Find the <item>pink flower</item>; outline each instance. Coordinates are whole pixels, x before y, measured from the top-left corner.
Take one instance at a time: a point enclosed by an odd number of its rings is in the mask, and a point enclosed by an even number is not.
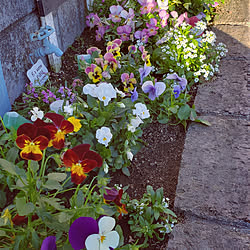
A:
[[[121,21],[121,17],[120,15],[123,9],[124,8],[118,5],[116,6],[114,5],[110,7],[110,12],[111,14],[109,16],[113,22],[119,22]]]
[[[86,17],[86,25],[90,27],[91,28],[92,28],[99,23],[100,23],[100,19],[97,14],[91,13],[87,16]]]
[[[138,0],[139,4],[143,7],[140,8],[141,14],[146,14],[151,12],[156,6],[157,5],[155,1],[153,0]]]
[[[96,51],[97,51],[99,55],[101,52],[101,50],[99,48],[95,47],[89,47],[91,48],[87,49],[87,54],[93,55],[91,54]]]
[[[121,17],[126,19],[125,24],[130,25],[128,26],[133,27],[134,23],[133,19],[135,15],[134,14],[134,10],[131,8],[129,8],[129,12],[125,11],[127,10],[122,10],[121,14],[120,15]]]
[[[117,32],[119,36],[120,35],[121,40],[124,41],[128,41],[130,39],[129,34],[131,33],[132,29],[130,26],[126,25],[122,26],[118,26],[117,28]]]
[[[143,29],[142,31],[139,30],[134,33],[134,37],[137,39],[138,39],[144,43],[147,43],[149,37],[148,34],[147,29]]]
[[[169,17],[169,14],[165,11],[167,10],[160,10],[159,13],[159,17],[161,18],[161,22],[160,23],[163,29],[166,25],[167,27],[167,21]]]
[[[153,36],[157,34],[157,30],[160,28],[156,26],[157,24],[157,20],[155,18],[151,18],[150,21],[150,23],[146,23],[147,28],[148,26],[147,33],[148,31],[147,35],[150,36],[148,37]]]

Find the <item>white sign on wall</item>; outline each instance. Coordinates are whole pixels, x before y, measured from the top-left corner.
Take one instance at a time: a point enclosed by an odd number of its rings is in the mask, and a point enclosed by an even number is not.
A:
[[[32,81],[33,86],[43,85],[48,79],[48,70],[43,63],[41,59],[39,59],[32,67],[32,68],[27,71],[27,76],[29,79],[31,83]]]

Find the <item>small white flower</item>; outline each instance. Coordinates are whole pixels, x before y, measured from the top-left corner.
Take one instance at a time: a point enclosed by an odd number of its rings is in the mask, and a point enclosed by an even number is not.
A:
[[[109,168],[108,164],[105,162],[103,164],[103,168],[105,173],[108,174]]]
[[[73,114],[73,109],[72,105],[69,105],[69,101],[67,101],[65,106],[64,107],[64,112],[69,115],[72,116]]]
[[[115,87],[115,90],[117,94],[118,94],[123,98],[127,95],[123,92],[117,89],[119,88]]]
[[[107,106],[109,102],[112,98],[116,98],[117,96],[116,90],[114,88],[111,83],[101,82],[96,89],[96,93],[99,100],[104,102],[104,106]]]
[[[131,161],[133,160],[133,155],[131,151],[127,151],[126,154],[127,154],[127,158]]]
[[[117,106],[120,108],[125,108],[126,107],[124,103],[120,102],[117,102]]]
[[[102,128],[97,130],[96,133],[96,137],[99,143],[103,144],[103,146],[104,144],[106,148],[107,147],[109,142],[110,142],[111,138],[112,138],[112,134],[109,128],[107,127],[102,127]]]
[[[139,118],[141,117],[136,116],[136,117],[131,119],[130,122],[130,124],[128,124],[128,131],[135,132],[135,129],[142,123],[144,122]]]
[[[29,111],[32,113],[31,120],[32,121],[34,122],[35,121],[39,118],[40,119],[42,119],[44,115],[44,112],[40,110],[39,109],[38,107],[34,107],[33,110]]]
[[[150,114],[145,104],[141,103],[136,103],[135,106],[136,109],[133,109],[133,114],[140,117],[141,119],[145,119],[150,117]]]

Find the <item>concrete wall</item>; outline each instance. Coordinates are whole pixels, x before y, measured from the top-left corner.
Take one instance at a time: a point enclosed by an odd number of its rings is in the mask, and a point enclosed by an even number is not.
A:
[[[2,68],[5,81],[10,101],[12,103],[24,90],[25,83],[29,81],[26,75],[27,70],[32,66],[29,59],[29,54],[42,45],[40,41],[30,42],[29,38],[29,34],[34,32],[40,28],[40,19],[36,5],[36,0],[0,0],[0,60],[2,64]],[[84,0],[68,0],[52,12],[54,20],[56,32],[60,49],[65,52],[66,48],[73,43],[74,39],[82,33],[84,29]],[[48,67],[48,61],[46,57],[41,59]],[[36,57],[32,59],[36,62]]]

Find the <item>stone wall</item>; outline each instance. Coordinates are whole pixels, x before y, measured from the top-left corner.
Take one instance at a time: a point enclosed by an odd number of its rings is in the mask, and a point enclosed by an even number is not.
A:
[[[39,30],[41,24],[36,3],[36,0],[11,0],[0,0],[0,59],[2,66],[3,73],[9,97],[11,104],[23,92],[25,84],[29,81],[25,74],[32,65],[29,59],[29,54],[43,45],[40,41],[30,42],[29,38],[29,34]],[[54,11],[52,11],[59,47],[63,52],[72,44],[76,37],[82,33],[84,29],[84,1],[80,0],[67,0]],[[41,59],[48,66],[47,57]],[[37,59],[33,58],[35,62]]]

